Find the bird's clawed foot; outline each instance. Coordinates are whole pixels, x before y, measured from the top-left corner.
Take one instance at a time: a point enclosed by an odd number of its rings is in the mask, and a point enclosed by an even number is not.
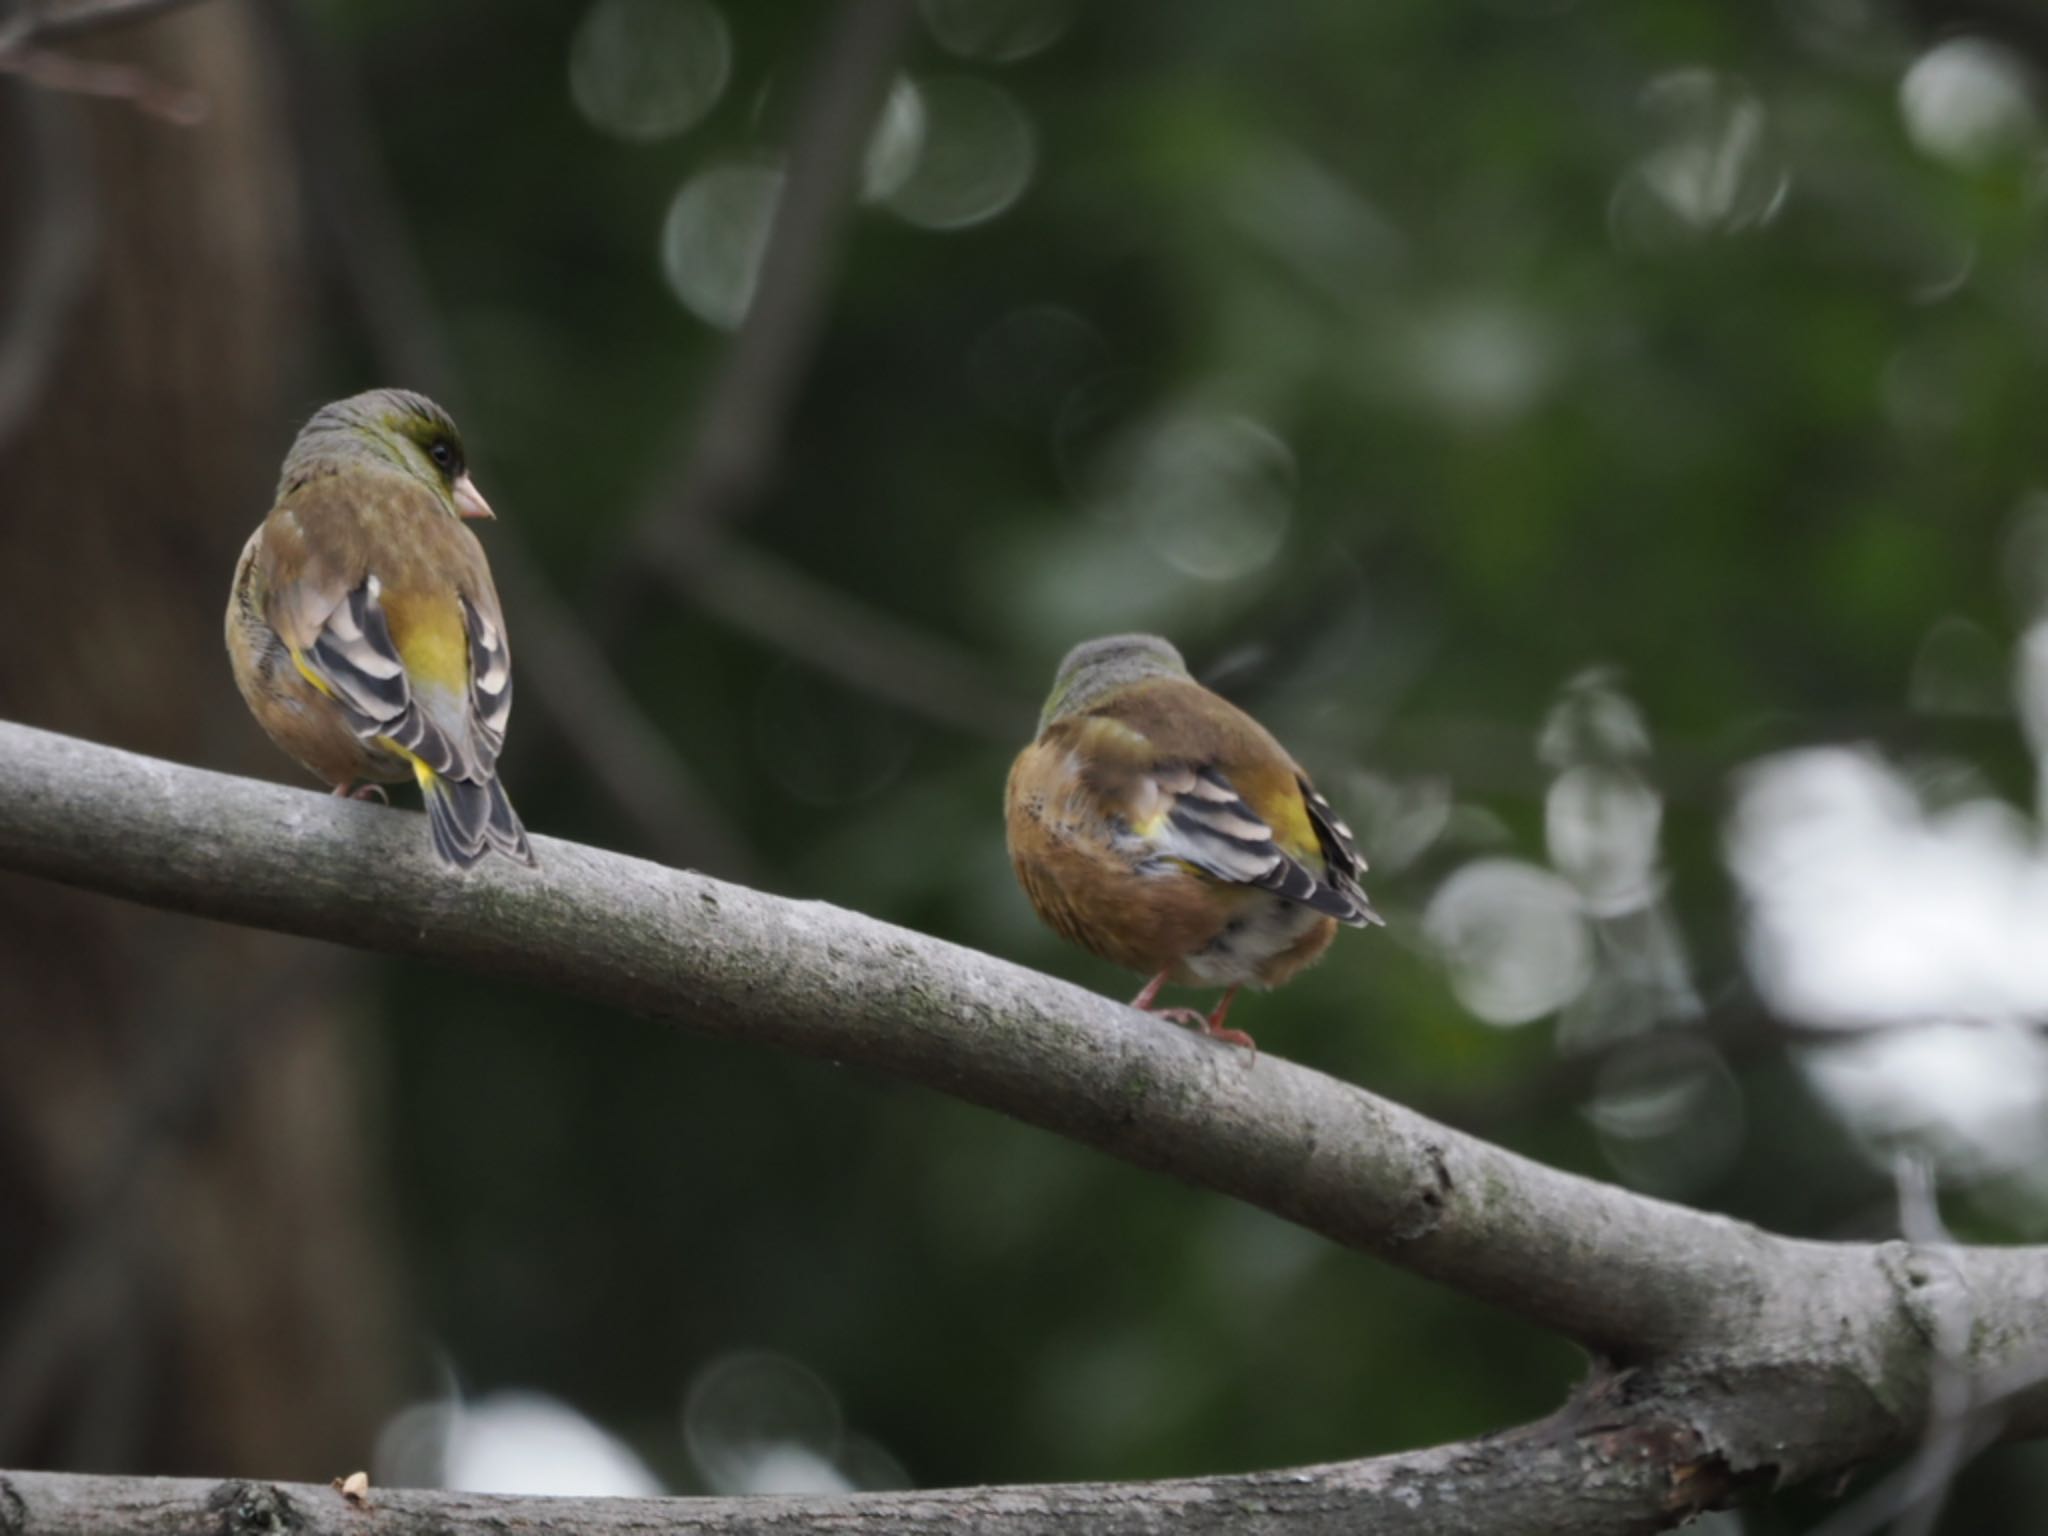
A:
[[[1211,1020],[1204,1020],[1204,1031],[1212,1038],[1227,1044],[1243,1048],[1249,1052],[1252,1059],[1256,1059],[1258,1050],[1255,1040],[1247,1033],[1239,1029],[1222,1026]]]
[[[1163,971],[1146,984],[1130,1006],[1159,1018],[1203,1031],[1212,1038],[1248,1050],[1255,1061],[1257,1053],[1256,1043],[1246,1032],[1225,1026],[1225,1019],[1238,990],[1234,987],[1227,992],[1212,1014],[1205,1014],[1196,1009],[1183,1007],[1155,1008],[1151,1005],[1168,977]]]
[[[1213,1038],[1248,1049],[1255,1061],[1257,1053],[1255,1041],[1248,1033],[1226,1026],[1224,1022],[1239,989],[1233,986],[1225,994],[1213,1012],[1201,1022],[1205,1032]]]
[[[388,807],[390,802],[388,793],[382,785],[366,783],[352,789],[346,785],[338,785],[331,791],[335,797],[352,799],[366,802],[373,801]]]

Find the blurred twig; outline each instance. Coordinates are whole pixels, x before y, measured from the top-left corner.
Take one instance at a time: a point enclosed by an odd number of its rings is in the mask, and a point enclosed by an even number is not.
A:
[[[0,55],[23,47],[72,39],[90,33],[146,20],[194,4],[199,0],[74,0],[69,4],[53,4],[48,0],[21,0],[11,17],[0,23]]]
[[[893,707],[959,731],[995,741],[1012,742],[1029,733],[1037,705],[963,647],[909,623],[821,581],[755,545],[727,533],[713,533],[686,550],[666,546],[647,552],[648,565],[680,596],[731,629]],[[618,614],[626,606],[623,597],[617,609],[598,599],[597,612]],[[614,623],[605,632],[624,634]]]
[[[1936,716],[1902,707],[1895,709],[1837,710],[1753,717],[1712,738],[1657,740],[1646,769],[1663,799],[1672,804],[1716,806],[1726,798],[1732,773],[1764,756],[1813,748],[1873,744],[1894,755],[1960,750],[1977,741],[2010,742],[2010,721]],[[1464,795],[1541,798],[1554,776],[1538,759],[1536,741],[1540,720],[1534,717],[1523,723],[1446,715],[1411,715],[1395,721],[1373,736],[1368,751],[1373,766],[1384,772],[1406,775],[1446,774]]]
[[[46,49],[30,47],[0,50],[0,74],[10,75],[48,91],[125,102],[140,112],[176,126],[187,127],[203,121],[209,105],[202,94],[160,81],[143,68],[116,62],[80,59]]]
[[[638,553],[688,558],[757,495],[769,475],[794,392],[815,351],[844,222],[857,192],[868,136],[906,38],[912,15],[911,0],[841,0],[806,84],[788,153],[786,177],[750,305],[704,407],[675,462],[656,479],[660,488],[641,512],[629,540]]]
[[[36,1266],[0,1337],[0,1457],[19,1457],[38,1414],[64,1383],[79,1378],[76,1360],[94,1335],[115,1327],[123,1309],[134,1302],[134,1269],[149,1240],[151,1213],[161,1205],[162,1183],[171,1155],[189,1145],[238,1080],[239,1057],[253,1027],[274,1030],[274,1012],[254,1008],[250,996],[222,998],[214,988],[178,984],[178,957],[165,955],[154,1005],[134,1023],[142,1044],[125,1102],[113,1119],[113,1134],[86,1188],[79,1193],[55,1250]]]
[[[738,874],[751,864],[742,841],[685,764],[632,698],[595,644],[538,571],[512,524],[500,524],[490,536],[493,566],[515,620],[520,676],[536,684],[529,693],[559,739],[660,857]],[[387,372],[458,407],[462,394],[451,348],[383,167],[374,152],[375,139],[340,61],[319,46],[296,4],[275,10],[324,244],[333,251],[339,277]]]
[[[0,321],[0,450],[4,448],[28,418],[60,349],[67,322],[86,284],[96,243],[92,183],[79,140],[78,126],[66,103],[40,92],[11,92],[18,122],[27,143],[28,183],[21,191],[21,216],[4,221],[17,231],[22,249],[9,274],[11,301]]]
[[[1515,1123],[1578,1107],[1595,1094],[1609,1070],[1632,1053],[1690,1039],[1712,1047],[1732,1069],[1792,1048],[1819,1050],[1858,1043],[1919,1028],[1967,1022],[1947,1017],[1916,1022],[1805,1024],[1773,1014],[1752,994],[1737,988],[1737,995],[1715,1005],[1697,1022],[1656,1027],[1617,1036],[1598,1045],[1553,1056],[1540,1069],[1520,1074],[1513,1081],[1428,1099],[1421,1107],[1431,1117],[1478,1134],[1494,1134]]]
[[[190,126],[204,119],[208,104],[200,93],[161,82],[146,70],[126,63],[73,57],[50,50],[47,44],[146,19],[197,2],[193,0],[81,0],[69,6],[52,7],[37,0],[26,0],[21,9],[0,26],[0,72],[46,90],[126,102],[142,112],[178,126]]]
[[[700,412],[622,541],[622,555],[593,582],[596,633],[610,645],[629,633],[657,584],[664,584],[731,628],[896,707],[972,734],[1008,740],[1030,723],[1030,706],[962,649],[831,588],[756,548],[742,545],[728,529],[769,483],[795,391],[817,348],[843,225],[857,195],[865,147],[906,39],[913,9],[907,0],[844,0],[819,48],[790,141],[786,177],[752,301]]]
[[[739,541],[725,537],[692,559],[674,561],[669,575],[703,611],[831,677],[906,711],[976,735],[1000,741],[1017,741],[1029,734],[1035,707],[962,652]]]

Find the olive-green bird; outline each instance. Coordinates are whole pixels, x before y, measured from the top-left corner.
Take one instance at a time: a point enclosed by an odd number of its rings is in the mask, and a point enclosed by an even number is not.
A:
[[[246,544],[236,570],[226,617],[227,644],[236,680],[255,718],[279,746],[344,796],[357,781],[420,783],[436,852],[450,866],[468,868],[491,849],[533,865],[528,838],[495,773],[513,697],[505,623],[483,549],[463,521],[495,515],[470,479],[460,436],[449,414],[429,399],[405,390],[376,390],[326,405],[303,427],[286,458],[274,507]]]
[[[1345,825],[1282,746],[1250,716],[1193,680],[1175,647],[1154,635],[1121,635],[1083,643],[1065,657],[1043,711],[1037,737],[1016,759],[1007,786],[1007,834],[1013,865],[1034,908],[1053,930],[1100,957],[1151,977],[1132,1005],[1147,1010],[1166,983],[1227,988],[1210,1016],[1186,1008],[1158,1011],[1246,1047],[1251,1037],[1223,1024],[1238,989],[1278,986],[1321,957],[1339,925],[1380,924],[1357,880],[1365,866]]]

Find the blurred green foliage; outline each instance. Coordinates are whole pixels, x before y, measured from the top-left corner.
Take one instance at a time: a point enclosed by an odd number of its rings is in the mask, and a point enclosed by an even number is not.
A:
[[[2006,553],[2027,495],[2048,480],[2048,202],[2037,123],[2003,120],[1966,152],[1932,153],[1902,112],[1901,78],[1939,29],[1867,3],[1330,0],[1281,8],[1192,0],[1078,8],[1054,44],[1014,63],[953,58],[920,23],[902,65],[913,79],[966,75],[998,85],[1030,122],[1036,156],[1024,194],[994,219],[937,231],[861,206],[831,278],[830,321],[743,539],[982,661],[1001,689],[1034,698],[1070,642],[1123,627],[1161,628],[1295,747],[1340,804],[1437,783],[1458,802],[1442,834],[1397,867],[1365,838],[1390,931],[1345,936],[1319,971],[1238,1013],[1266,1049],[1424,1107],[1492,1104],[1477,1130],[1548,1161],[1616,1178],[1571,1092],[1535,1093],[1555,1059],[1550,1023],[1491,1029],[1462,1009],[1421,934],[1430,893],[1474,852],[1544,858],[1539,727],[1571,677],[1608,664],[1650,727],[1670,907],[1709,1005],[1740,985],[1736,904],[1718,856],[1730,772],[1777,743],[1875,737],[1901,753],[1960,757],[2021,798],[2032,767],[2012,722],[1910,712],[1906,684],[1932,625],[1959,616],[2002,657],[2040,590]],[[830,1382],[852,1423],[926,1484],[1192,1473],[1337,1458],[1483,1432],[1555,1406],[1582,1367],[1564,1345],[1277,1223],[981,1113],[865,1075],[595,1015],[553,997],[396,965],[387,972],[383,1126],[422,1323],[471,1388],[541,1386],[624,1432],[677,1486],[689,1485],[675,1414],[692,1372],[735,1347],[786,1351]],[[717,381],[732,340],[675,301],[659,256],[670,199],[706,166],[780,147],[829,12],[781,0],[726,5],[732,74],[710,115],[682,136],[627,144],[579,115],[565,73],[586,0],[364,2],[319,12],[352,55],[458,353],[487,494],[581,603]],[[825,898],[1118,992],[1136,987],[1038,930],[1007,872],[998,807],[1012,741],[978,740],[888,709],[673,601],[640,618],[616,655],[635,696],[703,778],[772,889]],[[1809,1235],[1889,1231],[1889,1184],[1857,1159],[1776,1050],[1733,1058],[1738,1150],[1679,1197]],[[508,775],[535,829],[631,845],[529,714],[514,727]],[[2042,1496],[2043,1462],[2008,1452],[1964,1490],[1979,1502]]]

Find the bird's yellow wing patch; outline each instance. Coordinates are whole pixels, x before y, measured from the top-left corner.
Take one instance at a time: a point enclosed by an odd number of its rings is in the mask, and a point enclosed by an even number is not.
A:
[[[431,683],[459,693],[467,689],[470,670],[470,639],[463,620],[459,599],[445,594],[420,595],[387,591],[383,597],[383,607],[393,643],[413,684]]]
[[[1271,830],[1273,841],[1283,852],[1320,873],[1325,865],[1322,850],[1292,763],[1263,763],[1254,768],[1239,768],[1230,776],[1246,803]]]

